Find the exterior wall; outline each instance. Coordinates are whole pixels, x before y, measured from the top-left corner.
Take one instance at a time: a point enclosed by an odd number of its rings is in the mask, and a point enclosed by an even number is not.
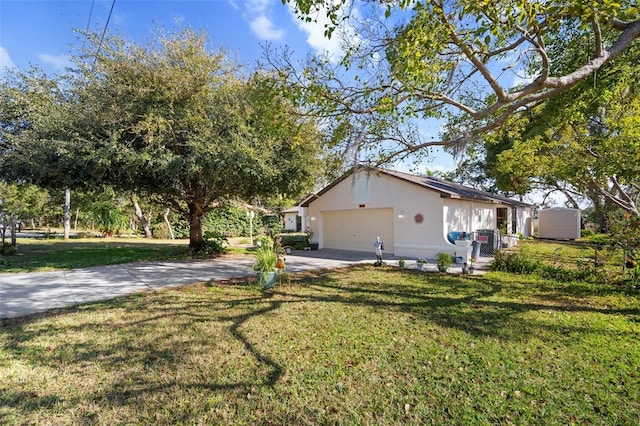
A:
[[[449,232],[458,231],[472,232],[481,229],[493,229],[496,227],[495,210],[495,205],[486,203],[475,202],[466,200],[446,199],[444,202],[445,220],[443,223],[443,230],[445,237]]]
[[[537,213],[539,218],[538,235],[540,238],[563,239],[575,239],[580,237],[580,210],[568,208],[552,208],[550,209],[541,210]]]
[[[446,199],[444,203],[445,215],[444,229],[445,237],[448,232],[455,231],[464,231],[468,232],[480,229],[495,229],[497,225],[496,218],[496,208],[506,208],[507,206],[500,204],[494,204],[470,201],[466,200]],[[533,214],[531,208],[526,208],[518,207],[516,211],[516,232],[521,232],[527,237],[531,235],[531,220]],[[508,230],[511,231],[511,224],[514,219],[511,207],[508,207],[507,213]]]
[[[426,190],[418,185],[413,184],[386,175],[373,172],[360,171],[357,175],[346,178],[310,204],[308,209],[309,223],[320,248],[323,248],[323,212],[338,210],[352,210],[392,208],[394,212],[393,219],[393,238],[394,244],[391,248],[385,241],[385,252],[408,257],[432,257],[436,252],[448,249],[453,253],[456,247],[447,242],[442,230],[443,217],[442,200],[438,193]],[[423,214],[424,220],[420,225],[414,221],[414,216],[419,213]],[[371,227],[377,227],[372,222]],[[373,252],[373,240],[371,244]]]
[[[291,212],[288,212],[284,213],[284,229],[286,230],[295,231],[296,227],[297,213]]]
[[[471,232],[480,229],[496,229],[496,207],[508,207],[511,214],[511,207],[498,204],[447,198],[442,198],[439,193],[409,182],[384,174],[374,172],[359,171],[355,176],[348,177],[310,203],[308,210],[301,214],[303,220],[313,231],[313,240],[319,243],[319,249],[324,247],[323,235],[324,227],[323,215],[332,211],[350,211],[355,213],[359,210],[392,208],[394,212],[393,217],[393,237],[380,235],[385,241],[385,253],[392,253],[397,256],[433,258],[436,253],[441,251],[460,256],[462,249],[447,241],[447,234],[452,231],[460,231]],[[526,219],[531,216],[530,209],[518,209],[518,228],[525,229]],[[425,217],[422,223],[416,223],[415,218],[418,213]],[[373,229],[382,227],[371,223]],[[393,247],[389,246],[388,241],[393,241]],[[373,239],[370,245],[373,252]]]
[[[531,208],[518,208],[517,215],[517,226],[518,232],[521,232],[525,237],[529,237],[533,235],[533,212]]]

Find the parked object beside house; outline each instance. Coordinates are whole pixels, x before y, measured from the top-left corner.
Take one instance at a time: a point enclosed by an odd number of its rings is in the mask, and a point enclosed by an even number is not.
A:
[[[580,237],[580,210],[572,208],[563,208],[557,207],[555,208],[545,209],[538,211],[538,237],[542,238],[564,240],[573,240]]]
[[[300,203],[299,208],[302,223],[312,230],[320,249],[325,248],[360,251],[370,251],[372,242],[377,236],[384,235],[385,252],[397,256],[433,259],[436,253],[445,252],[461,259],[471,246],[454,243],[462,235],[470,239],[477,230],[507,228],[510,233],[521,233],[527,236],[531,235],[532,205],[432,177],[417,176],[400,172],[364,166],[357,166],[337,180],[314,195],[308,197]]]

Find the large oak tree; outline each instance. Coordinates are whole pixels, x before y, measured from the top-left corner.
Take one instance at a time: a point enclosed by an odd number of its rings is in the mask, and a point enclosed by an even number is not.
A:
[[[31,72],[3,81],[3,103],[2,172],[7,178],[29,180],[43,185],[83,187],[107,184],[121,190],[152,195],[183,214],[190,222],[190,247],[197,251],[203,247],[201,217],[220,201],[231,198],[251,199],[259,195],[282,194],[293,198],[312,187],[319,165],[321,138],[313,123],[300,117],[290,102],[284,99],[275,81],[266,74],[257,73],[246,79],[222,49],[211,49],[205,34],[185,30],[137,45],[115,36],[103,40],[91,33],[83,53],[75,56],[75,69],[54,78]]]
[[[504,125],[510,116],[566,92],[630,48],[640,36],[640,17],[637,0],[579,0],[557,1],[522,0],[396,0],[377,1],[356,0],[282,0],[297,11],[301,19],[308,21],[327,17],[326,36],[343,37],[345,55],[338,64],[334,58],[316,56],[307,61],[302,72],[290,55],[267,51],[267,60],[291,82],[293,93],[309,100],[309,112],[331,119],[335,129],[360,150],[377,151],[376,163],[391,161],[433,146],[445,146],[459,152],[478,136]],[[566,40],[565,33],[574,27],[590,34],[580,61],[562,70],[554,65],[554,50]],[[424,118],[448,119],[440,138],[428,139],[411,123]]]

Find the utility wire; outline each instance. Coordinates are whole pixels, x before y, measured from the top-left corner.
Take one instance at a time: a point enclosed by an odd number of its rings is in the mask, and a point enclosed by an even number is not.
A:
[[[92,0],[91,7],[90,6],[90,11],[86,28],[87,32],[89,30],[92,18],[92,15],[95,3],[95,0]]]
[[[93,10],[94,10],[95,0],[92,0],[89,14],[87,24],[85,29],[84,40],[82,46],[82,47],[83,52],[86,44],[87,36],[87,35],[91,25]]]
[[[99,52],[101,49],[106,32],[113,12],[116,1],[117,0],[112,0],[112,3],[108,17],[104,27],[98,47],[94,58],[93,67],[94,68],[96,64]]]

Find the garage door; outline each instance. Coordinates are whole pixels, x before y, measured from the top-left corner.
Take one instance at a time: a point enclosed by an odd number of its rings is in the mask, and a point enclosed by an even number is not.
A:
[[[381,237],[384,241],[386,253],[393,253],[394,244],[393,229],[393,209],[369,209],[323,212],[323,233],[324,247],[328,248],[359,251],[374,251],[374,243],[377,236]]]

